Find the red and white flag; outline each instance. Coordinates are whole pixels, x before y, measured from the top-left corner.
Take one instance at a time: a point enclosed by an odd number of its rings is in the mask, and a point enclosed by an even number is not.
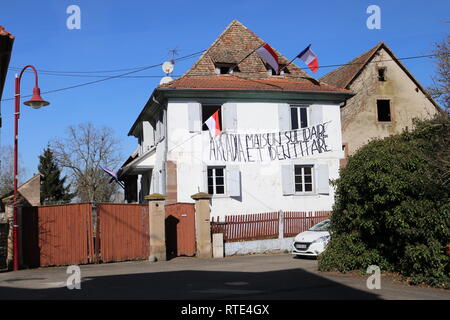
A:
[[[274,50],[267,44],[265,44],[255,51],[261,58],[261,59],[267,63],[278,73],[279,70],[278,57]]]
[[[319,68],[318,59],[317,57],[311,49],[310,50],[311,45],[310,45],[300,53],[297,57],[303,60],[308,66],[311,70],[312,72],[316,72],[318,69]]]
[[[217,110],[212,116],[205,121],[205,123],[207,126],[210,132],[211,136],[215,136],[220,135],[221,131],[219,117],[219,110]]]

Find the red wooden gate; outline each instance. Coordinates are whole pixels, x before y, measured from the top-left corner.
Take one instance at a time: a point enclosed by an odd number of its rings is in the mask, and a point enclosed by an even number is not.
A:
[[[22,207],[22,235],[23,265],[30,267],[60,265],[85,264],[93,261],[94,254],[92,224],[92,217],[91,204],[70,204],[66,205],[47,206],[37,207]]]
[[[166,216],[165,226],[166,240],[167,255],[169,258],[183,255],[188,256],[194,256],[196,252],[195,229],[195,209],[194,204],[188,203],[176,203],[165,206]]]
[[[96,231],[96,248],[98,260],[103,262],[148,259],[149,255],[149,231],[148,204],[98,204],[96,207],[97,220]]]

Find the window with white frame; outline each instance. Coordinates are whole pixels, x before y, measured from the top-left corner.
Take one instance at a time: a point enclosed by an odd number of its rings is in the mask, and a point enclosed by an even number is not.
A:
[[[291,129],[294,130],[302,128],[308,127],[308,106],[304,105],[291,105]]]
[[[208,167],[207,170],[207,176],[208,192],[209,194],[218,195],[224,195],[226,191],[225,186],[225,167],[223,166],[217,166],[213,167]]]
[[[294,166],[295,192],[298,193],[306,193],[310,192],[312,193],[314,189],[314,183],[313,172],[314,168],[313,165],[296,165]]]

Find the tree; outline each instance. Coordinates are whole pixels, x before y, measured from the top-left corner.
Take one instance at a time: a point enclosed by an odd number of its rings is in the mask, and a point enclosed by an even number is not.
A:
[[[57,164],[52,151],[48,146],[47,148],[43,150],[43,154],[39,156],[39,163],[38,168],[39,172],[42,176],[41,181],[41,203],[46,205],[51,204],[57,204],[70,202],[74,195],[69,192],[70,188],[70,185],[66,187],[65,185],[66,181],[66,177],[60,178],[61,171]]]
[[[333,182],[336,186],[336,199],[331,219],[331,229],[332,237],[327,249],[319,259],[319,268],[324,271],[335,270],[343,272],[354,270],[366,270],[369,265],[377,265],[384,271],[399,272],[413,283],[425,283],[436,286],[450,287],[450,257],[447,253],[450,236],[450,185],[449,181],[450,133],[450,121],[448,115],[438,114],[433,120],[416,121],[415,130],[380,140],[371,141],[350,158],[346,167],[341,170],[339,179]]]
[[[69,170],[72,184],[76,191],[77,198],[81,202],[110,202],[112,196],[118,191],[118,185],[115,183],[110,183],[110,177],[99,167],[102,166],[111,169],[115,168],[121,161],[120,149],[120,145],[114,136],[112,129],[107,127],[96,127],[91,123],[85,123],[77,126],[69,126],[67,129],[67,138],[60,140],[56,140],[52,142],[52,149],[58,164],[63,167]]]
[[[439,101],[442,105],[445,111],[449,112],[450,104],[450,41],[450,37],[448,34],[445,40],[435,44],[435,48],[432,53],[435,55],[437,74],[431,78],[433,83],[428,89],[433,98]]]
[[[10,192],[14,189],[14,150],[12,146],[8,145],[9,146],[3,146],[0,151],[0,196]],[[19,184],[25,172],[21,165],[18,170],[19,180]]]

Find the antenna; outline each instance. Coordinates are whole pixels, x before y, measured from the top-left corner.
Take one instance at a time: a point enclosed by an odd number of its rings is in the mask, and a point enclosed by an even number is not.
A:
[[[169,55],[171,55],[171,56],[170,60],[163,63],[162,68],[163,72],[167,75],[164,77],[160,80],[160,85],[173,81],[173,78],[170,76],[174,70],[175,58],[176,55],[179,55],[179,51],[176,46],[175,48],[169,50]]]

